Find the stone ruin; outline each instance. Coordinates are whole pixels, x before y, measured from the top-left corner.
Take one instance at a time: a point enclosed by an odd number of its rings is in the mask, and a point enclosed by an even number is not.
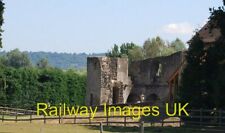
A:
[[[172,102],[175,91],[178,91],[178,87],[180,82],[180,75],[182,70],[184,58],[184,53],[182,52],[178,52],[169,56],[153,58],[151,58],[144,60],[139,61],[135,61],[130,64],[129,74],[131,77],[133,86],[130,94],[127,101],[129,103],[134,103],[138,101],[150,102],[154,103],[158,101],[163,102]],[[170,84],[171,79],[175,81]]]
[[[86,100],[86,104],[89,105],[101,105],[104,103],[111,104],[126,103],[126,101],[130,93],[132,86],[130,78],[128,76],[128,59],[126,58],[119,58],[99,57],[88,57],[87,60],[87,81]]]
[[[87,79],[86,102],[87,105],[101,105],[105,103],[110,104],[108,105],[115,104],[131,103],[146,102],[156,102],[158,101],[163,102],[167,102],[173,100],[173,96],[176,89],[179,85],[179,80],[181,69],[182,64],[184,57],[184,52],[178,52],[169,56],[153,58],[149,58],[149,59],[131,62],[128,70],[128,59],[126,58],[95,57],[88,57],[87,62]]]

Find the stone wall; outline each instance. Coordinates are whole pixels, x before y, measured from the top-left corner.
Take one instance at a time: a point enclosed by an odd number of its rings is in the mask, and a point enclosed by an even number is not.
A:
[[[104,103],[110,104],[125,103],[129,94],[130,94],[131,86],[131,82],[129,77],[128,76],[128,59],[126,58],[119,58],[99,57],[88,57],[87,62],[87,81],[86,100],[86,104],[89,105],[100,105]]]
[[[169,86],[167,81],[168,81],[170,77],[176,70],[180,65],[184,57],[184,56],[183,52],[178,52],[169,56],[163,57],[152,58],[144,60],[132,62],[130,66],[129,73],[130,74],[133,85],[133,87],[128,99],[128,103],[133,103],[141,101],[158,101],[158,100],[163,102],[168,101],[169,93]]]
[[[112,104],[126,103],[149,102],[153,102],[153,103],[158,101],[163,102],[168,101],[169,97],[171,98],[171,92],[173,92],[169,88],[168,80],[180,66],[182,64],[184,57],[184,52],[178,52],[169,56],[153,58],[148,59],[144,60],[131,62],[128,70],[128,58],[120,58],[98,57],[88,57],[87,62],[87,79],[86,102],[87,105],[102,105],[103,103]]]

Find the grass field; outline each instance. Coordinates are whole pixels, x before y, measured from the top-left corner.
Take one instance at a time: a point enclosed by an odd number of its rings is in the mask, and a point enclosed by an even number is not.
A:
[[[97,126],[91,126],[93,127],[87,126],[81,126],[69,124],[37,124],[31,123],[33,124],[27,123],[0,123],[0,133],[99,133],[99,127]],[[181,133],[179,132],[186,133],[203,133],[201,132],[208,133],[212,133],[212,131],[202,131],[190,129],[178,128],[171,128],[166,127],[162,128],[145,128],[145,132],[148,133]],[[126,128],[124,127],[104,127],[104,133],[137,133],[139,132],[139,128],[135,127]]]
[[[63,124],[38,124],[20,123],[1,123],[0,126],[0,133],[98,133],[100,132],[96,129],[90,129],[87,127],[75,125]]]

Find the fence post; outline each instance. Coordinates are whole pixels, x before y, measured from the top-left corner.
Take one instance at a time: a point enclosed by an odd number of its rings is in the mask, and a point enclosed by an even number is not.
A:
[[[140,126],[140,133],[144,133],[144,121],[141,121]]]
[[[164,125],[164,122],[162,118],[161,123],[161,127],[165,126]]]
[[[124,127],[126,127],[126,116],[124,116]]]
[[[200,126],[202,126],[202,109],[200,109]]]
[[[32,123],[32,114],[30,114],[30,123]]]
[[[108,120],[109,118],[108,111],[107,109],[106,116],[106,121],[108,127],[109,125],[109,121]]]
[[[4,111],[2,114],[2,122],[4,122]]]
[[[91,113],[89,113],[89,124],[91,124]]]
[[[59,114],[59,125],[61,123],[61,119]]]
[[[74,120],[74,124],[76,124],[76,116],[75,114]]]
[[[180,128],[182,124],[182,116],[180,116],[179,122]]]
[[[103,133],[103,125],[101,121],[100,124],[100,133]]]
[[[222,117],[223,119],[222,114],[222,110],[219,110],[219,126],[222,126]]]
[[[17,114],[16,112],[15,121],[17,124]]]
[[[44,124],[46,124],[46,116],[44,114]]]
[[[63,124],[63,119],[64,119],[62,115],[61,117],[61,124]]]

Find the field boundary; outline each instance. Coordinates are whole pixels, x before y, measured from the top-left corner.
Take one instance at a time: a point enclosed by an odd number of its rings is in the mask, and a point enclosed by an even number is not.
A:
[[[0,107],[0,121],[3,122],[22,122],[22,121],[31,123],[37,121],[43,121],[45,124],[49,121],[55,120],[58,124],[62,124],[66,122],[63,122],[69,120],[70,122],[65,124],[70,124],[91,125],[98,125],[101,123],[107,126],[109,126],[114,125],[127,127],[128,126],[139,126],[144,121],[145,125],[152,126],[160,126],[162,127],[167,126],[171,126],[171,124],[175,124],[177,128],[178,127],[185,126],[197,128],[202,127],[218,129],[223,128],[225,127],[225,111],[223,110],[206,110],[202,109],[190,110],[186,110],[189,112],[190,116],[182,116],[166,117],[169,118],[175,118],[177,119],[170,120],[166,120],[163,118],[160,120],[155,121],[147,120],[149,121],[144,120],[149,118],[147,117],[143,117],[139,120],[132,120],[131,116],[132,117],[134,117],[134,115],[128,116],[114,115],[110,116],[106,112],[107,116],[97,115],[93,118],[95,119],[91,119],[91,115],[89,112],[89,116],[84,117],[82,116],[57,116],[51,117],[42,115],[38,117],[36,115],[36,111],[30,110],[20,109],[16,108]],[[151,119],[152,117],[148,117]]]

